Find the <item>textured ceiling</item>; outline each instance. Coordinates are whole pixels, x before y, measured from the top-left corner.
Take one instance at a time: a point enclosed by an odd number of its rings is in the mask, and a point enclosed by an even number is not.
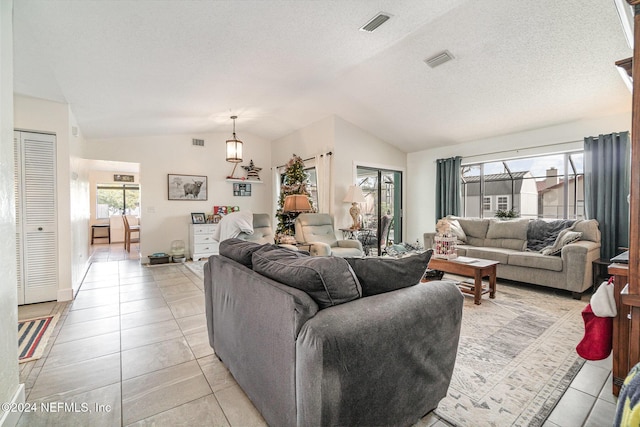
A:
[[[309,0],[287,1],[265,0],[138,1],[114,0],[20,0],[14,2],[14,76],[16,93],[69,103],[86,138],[231,131],[230,115],[238,114],[237,133],[248,132],[272,141],[334,113],[407,152],[628,111],[631,107],[631,96],[613,65],[616,60],[631,56],[612,0],[539,0],[530,2],[507,0]],[[357,29],[382,10],[393,17],[372,34]],[[433,70],[422,61],[447,48],[456,58]]]

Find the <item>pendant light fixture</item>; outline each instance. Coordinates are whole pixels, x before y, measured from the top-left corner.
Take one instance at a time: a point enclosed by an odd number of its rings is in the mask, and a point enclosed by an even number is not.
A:
[[[237,139],[235,129],[235,120],[238,118],[235,115],[230,117],[233,121],[233,138],[226,141],[226,161],[233,163],[242,163],[242,152],[243,142]]]

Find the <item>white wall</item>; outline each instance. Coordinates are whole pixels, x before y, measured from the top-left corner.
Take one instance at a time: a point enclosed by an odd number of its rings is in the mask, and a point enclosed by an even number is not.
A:
[[[12,17],[13,1],[1,1],[0,6],[0,62],[0,224],[0,251],[3,255],[3,260],[0,264],[0,332],[0,402],[24,402],[24,388],[19,383],[17,353],[17,322],[16,263],[14,178],[13,129],[13,90]],[[17,423],[16,413],[9,413],[0,409],[0,425],[12,426]]]
[[[335,117],[335,136],[334,173],[335,192],[334,197],[336,228],[349,227],[353,222],[348,211],[351,204],[342,201],[346,195],[349,186],[356,183],[356,166],[370,166],[385,169],[403,171],[403,202],[406,207],[406,153],[370,134],[364,130],[341,118]],[[403,225],[403,230],[406,230],[406,219]]]
[[[69,195],[71,240],[70,244],[71,250],[71,281],[74,295],[76,294],[89,267],[89,255],[90,251],[88,226],[89,222],[89,173],[88,162],[83,159],[85,142],[74,115],[70,108],[68,108],[69,120],[69,127],[77,129],[76,135],[73,131],[69,131],[69,152],[70,156],[69,165]]]
[[[278,167],[286,164],[294,154],[306,159],[334,151],[335,137],[335,116],[329,116],[296,131],[271,143],[272,160],[270,173],[273,186],[279,185],[279,181],[276,176]],[[318,206],[314,207],[321,212],[332,214],[331,197],[332,191],[331,184],[334,179],[333,171],[324,174],[319,165],[317,165],[318,178]],[[273,191],[271,212],[274,217],[278,208],[277,204],[276,191]],[[335,160],[335,156],[324,157],[328,165]],[[316,160],[305,162],[305,167],[314,164]],[[277,223],[273,225],[275,231]]]
[[[334,150],[335,132],[335,116],[330,116],[313,123],[286,136],[276,140],[271,143],[272,167],[284,165],[290,160],[294,153],[304,159],[326,153]]]
[[[229,138],[229,133],[210,133],[212,134],[171,135],[93,140],[87,140],[87,158],[92,159],[136,163],[140,164],[139,177],[141,192],[141,244],[142,262],[147,262],[146,256],[158,252],[169,252],[172,240],[183,240],[188,247],[189,239],[189,226],[192,212],[211,213],[214,205],[237,205],[242,210],[249,210],[255,213],[270,212],[272,186],[269,177],[269,166],[271,162],[271,149],[269,141],[244,133],[237,135],[244,143],[243,165],[248,165],[253,158],[255,166],[263,168],[260,174],[263,184],[252,184],[252,197],[233,197],[232,184],[225,181],[226,177],[231,174],[234,165],[225,161],[225,140]],[[208,177],[208,201],[168,201],[167,174],[203,175]],[[192,138],[205,139],[205,146],[201,147],[192,145]],[[239,165],[234,176],[246,176],[246,173]]]
[[[89,267],[89,257],[90,251],[88,225],[89,221],[89,171],[87,163],[84,159],[75,156],[70,158],[70,199],[71,245],[71,271],[73,294],[76,294]]]
[[[626,131],[631,128],[631,112],[622,114],[573,122],[561,125],[507,135],[411,153],[407,154],[407,169],[409,196],[406,204],[407,240],[413,241],[418,237],[422,242],[422,233],[435,230],[435,197],[436,159],[461,155],[464,161],[483,161],[522,157],[583,148],[583,137]]]
[[[291,134],[272,142],[272,166],[276,167],[286,163],[294,153],[303,158],[332,152],[332,172],[330,180],[333,186],[331,199],[332,205],[326,210],[334,216],[336,229],[350,226],[352,222],[348,212],[350,204],[342,202],[349,186],[355,183],[355,169],[357,165],[372,166],[395,170],[406,171],[406,154],[392,146],[343,119],[337,116],[331,116],[311,124]],[[341,232],[337,232],[337,237],[342,238]]]

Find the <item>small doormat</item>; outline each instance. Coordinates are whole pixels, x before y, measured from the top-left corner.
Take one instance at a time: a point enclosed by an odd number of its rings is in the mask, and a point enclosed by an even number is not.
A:
[[[19,363],[22,363],[38,359],[42,357],[49,338],[55,327],[59,314],[55,315],[23,320],[18,322],[18,347]]]

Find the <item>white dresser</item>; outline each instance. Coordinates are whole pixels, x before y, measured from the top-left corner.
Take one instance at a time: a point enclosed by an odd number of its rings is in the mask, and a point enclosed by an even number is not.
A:
[[[201,258],[210,256],[218,253],[219,242],[215,241],[213,237],[216,228],[219,224],[190,224],[190,253],[193,260],[198,260]]]

